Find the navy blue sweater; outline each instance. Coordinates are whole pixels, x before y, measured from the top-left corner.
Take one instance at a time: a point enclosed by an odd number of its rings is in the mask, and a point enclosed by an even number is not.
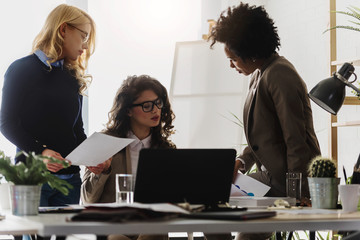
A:
[[[82,103],[82,97],[79,93],[79,83],[66,67],[62,68],[57,68],[53,67],[51,71],[45,64],[40,61],[36,55],[32,54],[16,61],[12,63],[5,74],[5,79],[3,89],[2,102],[0,118],[0,126],[2,134],[20,149],[27,152],[33,151],[39,154],[44,150],[43,144],[51,149],[60,153],[64,158],[83,141],[86,139],[81,115]],[[73,166],[59,171],[56,174],[70,174],[79,172],[79,166]],[[20,157],[15,161],[24,161],[25,157]]]

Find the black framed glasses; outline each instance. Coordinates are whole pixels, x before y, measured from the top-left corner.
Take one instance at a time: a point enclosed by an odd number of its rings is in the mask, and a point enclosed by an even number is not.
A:
[[[160,98],[157,99],[153,101],[146,101],[142,103],[136,104],[132,104],[131,107],[141,106],[143,111],[145,112],[149,112],[153,111],[154,106],[155,104],[158,109],[162,109],[164,106],[163,100]]]
[[[89,33],[86,33],[88,32],[82,30],[75,26],[71,24],[68,23],[66,24],[74,28],[85,35],[84,37],[81,33],[82,41],[83,43],[87,43],[89,39]]]

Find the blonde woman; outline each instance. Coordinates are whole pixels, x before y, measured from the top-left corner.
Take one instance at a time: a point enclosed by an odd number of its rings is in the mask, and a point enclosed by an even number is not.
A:
[[[49,14],[43,27],[33,42],[32,54],[17,60],[11,64],[5,74],[3,90],[0,123],[2,134],[16,146],[18,150],[31,151],[62,160],[86,138],[84,131],[81,111],[84,93],[92,77],[85,74],[89,58],[95,50],[95,24],[92,18],[84,11],[76,7],[63,4],[58,6]],[[42,186],[40,206],[60,206],[68,204],[79,204],[81,182],[79,166],[71,166],[65,169],[59,164],[51,164],[46,162],[49,171],[67,181],[74,186],[67,197],[46,184]],[[16,162],[25,160],[22,155],[16,158]]]

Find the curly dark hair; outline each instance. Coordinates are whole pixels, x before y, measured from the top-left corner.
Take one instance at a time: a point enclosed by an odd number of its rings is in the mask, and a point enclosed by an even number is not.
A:
[[[141,75],[139,76],[133,75],[124,80],[121,86],[118,90],[112,107],[108,115],[109,116],[109,120],[104,131],[104,133],[114,136],[121,137],[126,137],[130,129],[130,118],[128,115],[128,111],[130,107],[143,91],[148,90],[152,90],[160,98],[162,98],[164,105],[161,112],[161,117],[160,124],[152,129],[151,147],[160,148],[176,148],[175,144],[168,139],[170,135],[174,133],[172,123],[175,117],[170,104],[166,88],[157,80],[147,75]]]
[[[243,60],[250,59],[258,59],[270,57],[280,46],[280,39],[273,21],[269,16],[263,7],[249,6],[248,4],[240,3],[240,5],[232,8],[230,7],[225,11],[222,12],[214,28],[213,28],[209,37],[212,41],[211,48],[217,41],[225,44],[227,48]],[[226,12],[228,16],[224,16]]]

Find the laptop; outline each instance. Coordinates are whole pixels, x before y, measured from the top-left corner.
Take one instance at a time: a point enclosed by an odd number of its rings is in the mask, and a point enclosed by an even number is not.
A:
[[[134,197],[134,202],[147,203],[178,203],[201,204],[207,206],[215,206],[221,204],[225,204],[229,202],[230,191],[232,182],[236,152],[234,149],[142,149],[140,152],[135,184]]]
[[[183,217],[190,218],[209,219],[242,220],[271,217],[277,214],[273,211],[246,211],[246,208],[228,206],[233,175],[236,152],[234,149],[142,149],[140,152],[135,184],[134,197],[134,202],[147,203],[188,203],[192,205],[200,204],[205,206],[204,211],[180,215]]]

